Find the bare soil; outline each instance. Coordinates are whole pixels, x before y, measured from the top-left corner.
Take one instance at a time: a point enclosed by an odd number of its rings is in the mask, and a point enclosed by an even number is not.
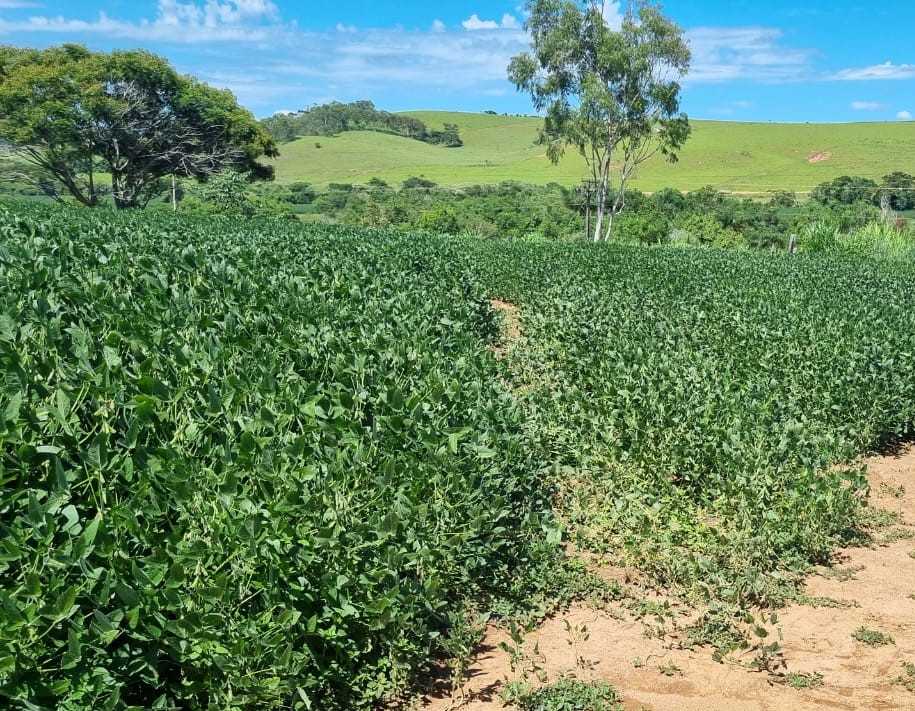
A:
[[[497,299],[490,299],[490,306],[503,317],[502,336],[500,343],[492,349],[498,358],[504,357],[511,348],[519,341],[522,336],[521,323],[519,311],[517,306],[509,302]]]
[[[832,157],[832,153],[827,151],[823,152],[817,152],[813,153],[808,156],[808,163],[814,164],[830,160]]]
[[[592,671],[583,675],[610,681],[622,695],[627,711],[764,711],[842,709],[915,709],[915,695],[894,681],[903,673],[902,662],[915,662],[915,540],[906,537],[915,521],[915,446],[900,453],[867,460],[874,506],[898,513],[901,525],[888,529],[882,544],[839,551],[837,567],[822,570],[807,581],[808,596],[848,602],[848,607],[818,607],[795,604],[781,612],[778,623],[788,672],[822,674],[823,682],[818,688],[796,689],[741,665],[741,658],[721,664],[713,660],[709,649],[683,650],[677,643],[677,622],[661,638],[651,633],[652,620],[637,620],[623,602],[618,609],[596,610],[581,606],[546,622],[527,638],[527,649],[538,647],[540,665],[552,679],[575,668],[575,656],[565,624],[586,625],[591,637],[578,645],[578,652],[595,664]],[[477,711],[503,708],[498,692],[506,679],[513,679],[506,654],[498,646],[508,638],[502,629],[491,627],[470,670],[462,699],[446,690],[424,700],[423,708],[438,711],[455,708]],[[873,647],[854,640],[852,633],[862,626],[891,635],[895,644]],[[630,582],[636,578],[624,571],[610,570],[607,575]],[[686,619],[692,613],[682,608],[674,613]]]

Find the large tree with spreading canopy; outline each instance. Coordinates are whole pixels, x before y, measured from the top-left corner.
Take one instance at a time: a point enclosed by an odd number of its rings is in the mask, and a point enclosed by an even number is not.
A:
[[[203,180],[227,167],[244,172],[259,180],[273,177],[272,167],[258,162],[258,158],[278,156],[275,143],[250,112],[239,106],[234,96],[176,72],[164,59],[143,51],[95,53],[74,44],[42,50],[0,47],[0,138],[52,180],[41,180],[46,189],[63,189],[84,206],[97,206],[103,191],[98,174],[110,175],[111,195],[118,208],[142,207],[167,187],[166,178],[184,177]]]

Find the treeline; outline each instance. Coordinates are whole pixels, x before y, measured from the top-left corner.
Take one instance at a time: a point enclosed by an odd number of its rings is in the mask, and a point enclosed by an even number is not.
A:
[[[447,147],[459,147],[463,145],[456,124],[445,124],[442,130],[431,130],[421,121],[412,117],[378,110],[371,101],[358,101],[351,103],[334,102],[294,113],[278,114],[262,121],[264,128],[279,142],[288,142],[303,136],[332,136],[349,131],[373,131],[387,133]]]
[[[915,210],[915,175],[897,171],[884,176],[879,184],[872,179],[852,176],[843,176],[817,186],[811,194],[811,198],[823,204],[836,203],[849,205],[862,202],[897,211]]]
[[[306,183],[254,186],[251,193],[260,201],[293,212],[306,221],[456,234],[471,234],[486,238],[571,240],[584,238],[586,218],[585,204],[576,190],[555,184],[540,186],[511,182],[454,189],[442,187],[424,178],[411,178],[396,186],[375,178],[366,185],[332,184],[321,190]],[[846,234],[881,219],[881,212],[872,202],[858,200],[848,203],[828,198],[825,187],[818,192],[824,199],[800,201],[795,193],[780,191],[763,200],[736,197],[708,187],[685,193],[670,188],[650,194],[627,190],[625,212],[617,217],[614,226],[614,241],[652,245],[669,244],[734,248],[786,249],[793,235],[804,236],[812,225]]]

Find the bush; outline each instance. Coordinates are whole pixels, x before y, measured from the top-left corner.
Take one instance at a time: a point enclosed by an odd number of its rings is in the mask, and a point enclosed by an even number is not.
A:
[[[421,177],[417,177],[413,176],[403,181],[402,187],[406,189],[430,189],[436,187],[436,183]]]
[[[424,211],[419,217],[416,225],[421,229],[436,233],[453,235],[460,233],[460,226],[454,210],[449,207],[439,206],[429,210]]]
[[[705,213],[701,214],[693,213],[677,221],[675,225],[680,234],[681,241],[685,238],[687,243],[695,245],[712,246],[722,248],[737,248],[746,246],[746,242],[740,233],[725,227],[712,215]]]
[[[298,205],[307,205],[312,203],[315,199],[317,195],[315,188],[308,183],[304,182],[295,182],[288,185],[287,189],[288,193],[288,202]]]
[[[903,211],[915,209],[915,176],[901,172],[895,172],[883,177],[875,202],[879,206],[884,198],[888,199],[889,208],[898,211]]]
[[[647,245],[654,245],[666,243],[669,239],[670,226],[666,216],[655,210],[647,210],[638,212],[625,212],[617,216],[614,222],[612,239],[623,242],[636,243]]]
[[[780,208],[793,208],[797,206],[798,202],[796,193],[789,191],[779,190],[772,193],[769,202],[770,206]]]

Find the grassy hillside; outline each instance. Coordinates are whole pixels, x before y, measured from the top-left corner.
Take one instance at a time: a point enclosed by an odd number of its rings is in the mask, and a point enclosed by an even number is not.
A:
[[[765,192],[777,189],[805,191],[819,183],[846,173],[877,178],[896,169],[915,172],[915,123],[810,124],[778,124],[696,121],[692,138],[675,166],[658,160],[642,167],[635,184],[647,192],[670,186],[689,191],[709,184],[733,192]],[[346,133],[338,137],[307,137],[281,147],[282,155],[276,162],[278,181],[285,182],[303,180],[322,185],[332,182],[362,183],[376,176],[393,183],[418,174],[444,185],[463,185],[514,180],[541,184],[551,182],[574,184],[586,174],[583,163],[577,155],[570,155],[557,167],[547,160],[544,148],[536,143],[540,119],[442,112],[412,112],[434,129],[446,122],[459,124],[465,147],[449,149],[399,137],[369,132]]]

